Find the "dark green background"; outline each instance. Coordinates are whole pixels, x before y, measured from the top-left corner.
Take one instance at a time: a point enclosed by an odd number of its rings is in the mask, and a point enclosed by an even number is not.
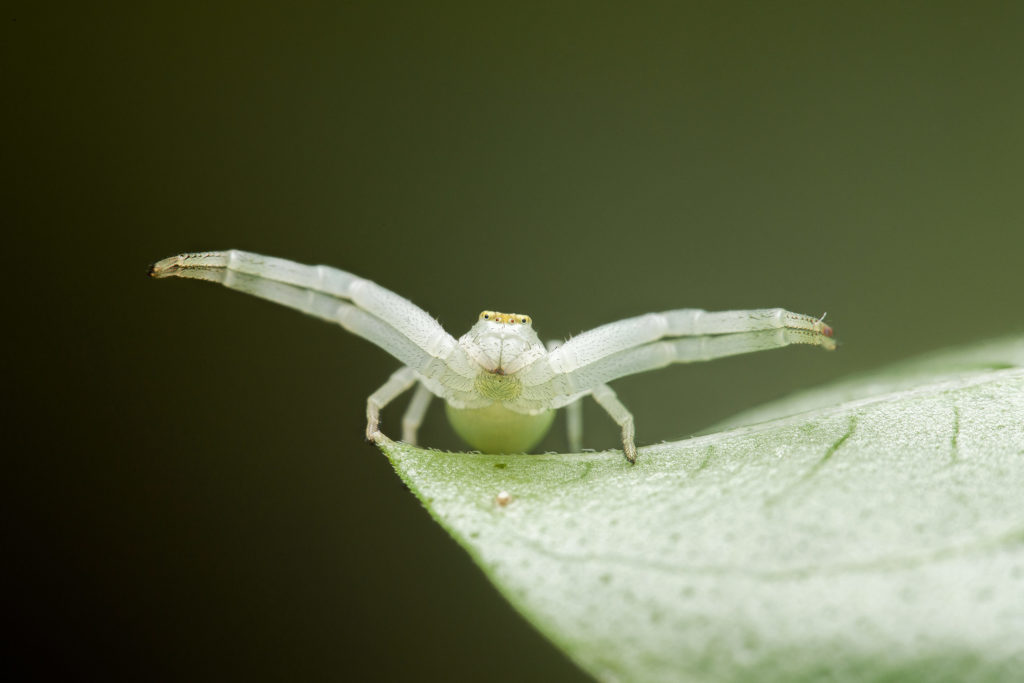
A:
[[[5,10],[5,199],[9,424],[4,511],[11,606],[3,610],[22,636],[9,660],[34,675],[57,672],[140,679],[386,679],[513,680],[582,678],[569,662],[519,618],[402,486],[381,454],[363,440],[365,398],[397,365],[382,350],[321,322],[210,285],[146,279],[146,264],[177,252],[234,247],[347,269],[407,295],[460,335],[483,308],[528,312],[543,336],[563,337],[619,317],[675,307],[738,308],[773,306],[828,316],[844,346],[835,354],[795,348],[617,381],[616,390],[635,414],[640,444],[680,438],[760,401],[931,349],[1021,330],[1024,231],[1024,3],[924,4],[913,10],[870,4],[764,3],[603,6],[333,3],[314,9],[262,4],[40,5]],[[587,447],[616,447],[616,429],[588,406]],[[421,436],[428,445],[459,448],[436,405]],[[561,422],[543,448],[565,448]],[[385,429],[394,434],[401,407],[385,412]]]

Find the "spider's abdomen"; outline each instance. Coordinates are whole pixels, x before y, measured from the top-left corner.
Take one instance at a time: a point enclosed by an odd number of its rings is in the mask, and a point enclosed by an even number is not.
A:
[[[522,453],[532,450],[549,430],[555,415],[555,410],[548,410],[534,415],[514,412],[497,402],[486,407],[475,409],[458,409],[446,403],[446,413],[455,431],[470,445],[481,452],[499,454]]]

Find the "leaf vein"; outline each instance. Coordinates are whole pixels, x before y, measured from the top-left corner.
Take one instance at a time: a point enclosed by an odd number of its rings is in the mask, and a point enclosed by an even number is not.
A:
[[[850,415],[847,429],[826,451],[803,475],[780,492],[768,498],[765,503],[766,507],[774,506],[783,498],[791,494],[793,490],[804,484],[816,475],[831,459],[834,455],[852,435],[856,429],[857,421],[856,415]]]

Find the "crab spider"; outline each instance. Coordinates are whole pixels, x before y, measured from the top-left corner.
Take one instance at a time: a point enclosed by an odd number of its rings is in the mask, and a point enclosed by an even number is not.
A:
[[[379,429],[380,411],[403,392],[417,386],[402,423],[403,440],[413,443],[432,396],[444,398],[447,415],[456,432],[470,445],[485,452],[512,453],[530,451],[549,430],[556,409],[567,406],[570,450],[579,451],[583,435],[579,400],[590,394],[621,428],[624,456],[632,463],[637,459],[633,417],[606,383],[615,379],[676,363],[700,361],[801,343],[835,349],[831,328],[820,318],[792,313],[781,308],[716,312],[682,309],[647,314],[602,325],[562,343],[541,344],[528,315],[484,310],[467,333],[456,340],[433,318],[410,301],[364,278],[326,266],[312,266],[236,250],[182,254],[159,261],[151,269],[152,277],[178,277],[207,280],[281,304],[337,324],[374,343],[404,363],[367,401],[367,438],[377,442],[388,439]]]

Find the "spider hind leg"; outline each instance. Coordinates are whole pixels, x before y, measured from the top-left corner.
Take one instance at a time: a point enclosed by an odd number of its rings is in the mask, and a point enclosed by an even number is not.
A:
[[[605,384],[601,384],[593,390],[592,395],[595,400],[611,417],[621,428],[624,456],[631,464],[635,464],[637,457],[637,452],[635,444],[635,433],[633,416],[617,397],[614,391]]]

